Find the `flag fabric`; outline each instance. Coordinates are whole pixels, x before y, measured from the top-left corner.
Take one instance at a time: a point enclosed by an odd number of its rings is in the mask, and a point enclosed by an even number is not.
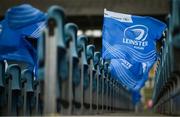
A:
[[[128,89],[128,90],[137,92],[143,87],[146,80],[147,80],[149,71],[150,69],[153,65],[157,58],[156,48],[156,44],[155,42],[161,38],[162,34],[166,27],[166,24],[158,20],[151,17],[145,17],[126,14],[118,13],[110,11],[107,11],[105,8],[104,12],[103,35],[102,37],[103,39],[102,57],[105,59],[111,60],[110,66],[112,77],[117,79],[122,85]]]
[[[133,92],[132,93],[132,103],[135,105],[140,101],[141,97],[141,96],[140,92],[135,92],[137,91]]]
[[[36,49],[37,48],[32,45],[31,41],[34,41],[39,38],[43,29],[45,28],[46,24],[45,25],[46,18],[46,14],[30,5],[26,4],[21,4],[23,5],[16,6],[11,8],[6,11],[5,18],[1,21],[0,22],[0,59],[3,60],[10,60],[21,61],[29,64],[30,68],[34,69],[34,67],[37,63],[37,58]],[[26,36],[27,37],[31,37],[29,38],[33,40],[27,40]]]

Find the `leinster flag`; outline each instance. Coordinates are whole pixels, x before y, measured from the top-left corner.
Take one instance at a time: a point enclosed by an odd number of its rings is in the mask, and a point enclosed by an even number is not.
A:
[[[121,84],[129,90],[132,91],[138,91],[143,87],[146,80],[147,80],[149,71],[153,65],[156,60],[157,56],[156,49],[156,44],[155,42],[161,38],[162,34],[166,27],[166,25],[162,22],[158,20],[151,17],[145,17],[126,14],[119,13],[108,11],[105,8],[104,12],[103,35],[103,42],[102,55],[104,59],[112,60],[111,61],[110,67],[112,76],[121,82]]]

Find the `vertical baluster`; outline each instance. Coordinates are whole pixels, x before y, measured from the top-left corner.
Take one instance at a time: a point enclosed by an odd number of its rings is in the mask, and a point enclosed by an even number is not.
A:
[[[111,88],[110,87],[111,73],[110,74],[111,71],[109,66],[107,69],[107,75],[108,73],[107,79],[108,77],[108,93],[107,106],[107,110],[109,113],[110,109],[110,100],[111,102],[110,98]]]
[[[23,115],[26,116],[30,116],[31,114],[31,109],[32,111],[31,105],[33,97],[33,92],[34,94],[33,89],[33,79],[34,77],[33,72],[27,69],[26,69],[22,71],[21,76],[22,85],[23,91]]]
[[[68,107],[69,109],[67,113],[68,115],[72,114],[73,104],[73,102],[77,102],[78,100],[80,102],[77,96],[79,96],[79,94],[77,90],[79,90],[79,87],[78,86],[80,82],[80,72],[78,64],[79,64],[79,61],[77,53],[77,32],[78,28],[75,24],[71,23],[69,23],[65,25],[65,32],[67,37],[67,41],[69,46],[68,51],[68,61],[69,67],[68,65],[69,71],[68,76],[69,80],[68,87],[69,99],[68,104],[69,102],[69,107]]]
[[[63,32],[64,28],[64,12],[61,7],[56,6],[52,6],[48,11],[48,29],[45,30],[46,37],[45,40],[45,70],[45,74],[44,93],[44,114],[47,115],[52,114],[56,114],[57,110],[57,102],[59,95],[59,85],[57,81],[59,81],[59,79],[57,79],[58,74],[57,70],[59,66],[58,62],[57,61],[58,57],[57,55],[59,52],[59,48],[65,48],[64,41],[64,37]]]
[[[45,57],[45,40],[46,36],[45,32],[42,32],[42,35],[38,40],[37,46],[38,50],[37,48],[38,58],[38,75],[36,79],[35,78],[33,82],[34,96],[34,102],[35,104],[33,109],[32,110],[32,115],[42,115],[43,113],[43,109],[42,105],[43,99],[44,81],[44,73]]]
[[[86,76],[87,72],[87,69],[88,67],[86,55],[86,48],[87,42],[88,40],[86,36],[80,36],[79,35],[77,44],[80,58],[80,73],[81,71],[80,76],[81,77],[80,80],[81,80],[80,83],[80,91],[79,89],[80,95],[79,93],[80,103],[81,107],[80,108],[79,113],[77,112],[73,112],[79,114],[81,114],[82,116],[84,108],[83,102],[84,104],[83,94],[84,96],[84,79],[88,77]],[[76,111],[75,109],[74,111]]]
[[[101,113],[102,107],[102,75],[101,71],[102,67],[100,66],[102,66],[101,62],[102,58],[100,58],[99,64],[98,69],[99,67],[99,78],[98,83],[99,81],[98,86],[99,84],[98,91],[98,113]]]
[[[109,111],[108,110],[108,99],[109,87],[108,89],[109,77],[108,70],[109,62],[105,62],[104,64],[104,68],[105,80],[105,85],[106,83],[105,88],[105,104],[104,102],[105,106],[105,112]]]
[[[33,79],[33,86],[34,94],[33,101],[34,103],[32,104],[34,104],[32,108],[32,115],[40,115],[41,114],[42,116],[42,108],[40,111],[40,104],[41,106],[40,99],[40,93],[42,96],[42,92],[40,90],[40,80],[39,79],[35,79],[34,81]]]
[[[89,84],[90,82],[89,89],[89,102],[88,102],[90,106],[89,109],[89,114],[92,114],[92,90],[93,86],[92,88],[93,84],[92,86],[93,79],[93,75],[94,65],[93,61],[94,53],[95,46],[93,45],[88,45],[87,48],[87,59],[89,63],[88,66],[89,64],[89,76],[90,80]]]
[[[104,111],[103,107],[104,109],[104,60],[102,59],[100,59],[100,65],[101,79],[101,99],[100,97],[101,101],[100,103],[101,105],[100,104],[101,109],[100,113],[103,113]]]
[[[4,61],[0,61],[0,116],[3,115],[5,115],[7,112],[7,108],[6,110],[7,106],[6,108],[7,104],[6,94],[5,85],[5,65]]]
[[[8,113],[6,114],[13,116],[11,115],[17,116],[18,114],[18,109],[19,97],[21,93],[20,81],[21,75],[21,70],[19,66],[15,64],[10,64],[12,65],[9,65],[6,72],[7,76],[7,84],[8,90],[7,88],[8,92]]]
[[[89,69],[89,65],[90,64],[86,65],[85,64],[83,73],[84,75],[83,90],[83,105],[84,111],[83,109],[83,114],[86,114],[87,116],[87,112],[90,107],[90,103],[89,105],[90,99],[90,80],[89,71],[90,67]],[[87,50],[88,52],[87,48],[88,47],[85,47],[86,59],[87,57]]]
[[[96,83],[96,89],[95,94],[93,98],[94,99],[94,103],[96,106],[95,114],[99,113],[98,112],[98,108],[99,94],[99,76],[100,74],[99,67],[100,55],[101,57],[100,52],[95,52],[94,55],[94,64],[96,71],[95,77]]]

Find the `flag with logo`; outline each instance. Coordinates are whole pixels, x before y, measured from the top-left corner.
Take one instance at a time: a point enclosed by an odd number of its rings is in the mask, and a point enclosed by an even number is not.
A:
[[[139,91],[144,85],[144,84],[148,77],[148,73],[150,69],[153,65],[156,60],[157,56],[156,49],[156,44],[155,42],[161,38],[162,34],[166,27],[166,24],[158,20],[151,17],[145,17],[133,15],[118,13],[110,11],[109,11],[105,9],[104,12],[103,35],[103,42],[102,55],[104,59],[112,60],[111,61],[110,66],[112,77],[118,79],[121,84],[129,90],[134,91]]]

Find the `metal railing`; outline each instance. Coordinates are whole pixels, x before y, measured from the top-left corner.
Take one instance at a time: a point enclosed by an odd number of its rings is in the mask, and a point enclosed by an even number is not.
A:
[[[114,79],[111,76],[109,68],[108,69],[109,62],[102,59],[100,51],[95,51],[95,45],[88,45],[88,39],[85,35],[77,36],[78,26],[73,23],[69,23],[65,24],[65,16],[64,12],[62,8],[58,6],[53,6],[48,9],[47,13],[48,17],[47,24],[47,28],[43,32],[41,39],[38,40],[38,57],[39,63],[38,74],[38,78],[34,80],[34,75],[32,70],[21,68],[19,64],[11,64],[7,66],[7,69],[4,61],[0,61],[0,115],[16,115],[14,116],[24,115],[28,116],[35,115],[88,115],[99,114],[121,110],[133,110],[134,106],[132,105],[131,94],[126,90]]]
[[[180,63],[177,58],[178,58],[179,50],[179,44],[178,40],[180,39],[180,32],[178,31],[180,28],[180,13],[179,15],[180,7],[180,1],[178,0],[172,0],[172,11],[169,18],[169,26],[167,31],[162,40],[162,46],[160,52],[160,56],[157,63],[156,73],[155,78],[155,82],[153,94],[154,111],[159,113],[173,115],[180,115],[180,89],[180,71],[179,67]]]

